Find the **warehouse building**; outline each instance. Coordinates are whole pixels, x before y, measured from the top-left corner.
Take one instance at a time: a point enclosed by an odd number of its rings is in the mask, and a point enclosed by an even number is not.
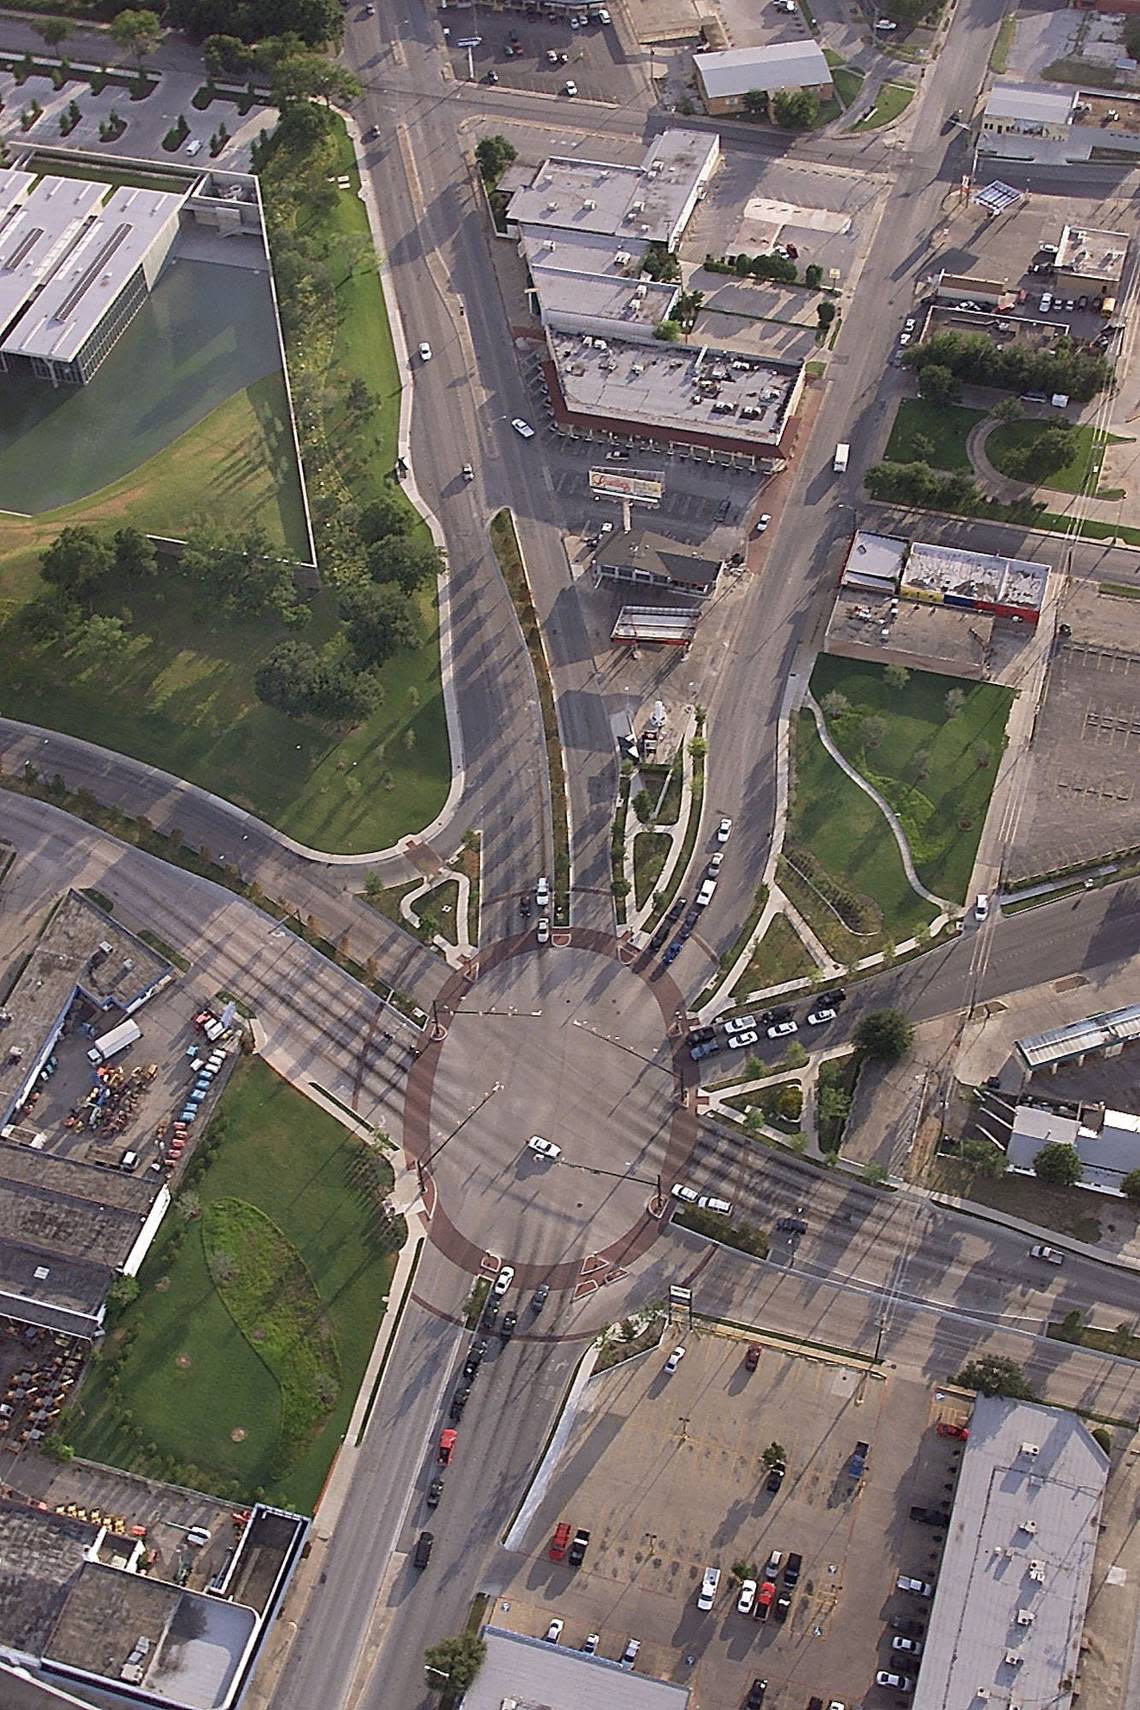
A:
[[[1032,1403],[979,1396],[973,1413],[913,1699],[914,1710],[956,1710],[985,1704],[1050,1706],[1050,1710],[1071,1710],[1109,1462],[1078,1416]]]
[[[809,90],[825,101],[832,95],[832,76],[823,51],[814,41],[795,41],[755,47],[735,48],[718,52],[696,53],[692,56],[699,91],[707,111],[713,115],[736,113],[744,109],[746,95],[756,92],[771,96],[781,92]]]
[[[58,386],[87,383],[109,353],[153,288],[179,229],[180,212],[188,194],[123,187],[110,190],[105,182],[9,170],[0,172],[0,372],[29,372]]]

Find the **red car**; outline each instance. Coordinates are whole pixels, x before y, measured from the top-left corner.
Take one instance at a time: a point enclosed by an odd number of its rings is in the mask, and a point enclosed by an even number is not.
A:
[[[437,1463],[443,1467],[450,1463],[457,1438],[457,1430],[448,1427],[441,1432],[437,1453]]]
[[[943,1437],[964,1441],[968,1439],[969,1432],[966,1426],[947,1421],[939,1421],[936,1427],[937,1434]]]
[[[762,1350],[760,1345],[754,1344],[748,1348],[745,1359],[745,1363],[746,1369],[750,1372],[754,1372],[758,1367],[760,1361]]]
[[[569,1545],[572,1530],[571,1523],[561,1522],[556,1528],[549,1551],[549,1557],[551,1561],[559,1562],[565,1559]]]
[[[754,1618],[760,1621],[767,1621],[776,1595],[777,1587],[773,1581],[765,1580],[759,1589],[753,1611]]]

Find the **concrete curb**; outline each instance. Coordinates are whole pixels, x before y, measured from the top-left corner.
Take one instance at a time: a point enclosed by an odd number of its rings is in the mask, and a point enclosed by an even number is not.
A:
[[[1049,1244],[1075,1256],[1083,1257],[1140,1276],[1140,1261],[1107,1252],[1103,1249],[973,1201],[948,1194],[929,1192],[925,1196],[934,1204],[981,1222],[987,1222],[1024,1235],[1034,1241],[1045,1239]],[[917,1184],[905,1183],[905,1188],[913,1193]]]
[[[518,1510],[502,1541],[507,1550],[518,1549],[538,1507],[545,1495],[549,1480],[576,1420],[579,1401],[594,1368],[600,1349],[600,1340],[594,1340],[584,1353],[563,1402],[557,1423]]]

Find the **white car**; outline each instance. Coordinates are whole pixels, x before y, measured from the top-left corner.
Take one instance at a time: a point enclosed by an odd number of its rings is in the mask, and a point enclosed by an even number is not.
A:
[[[733,1208],[731,1202],[709,1195],[703,1195],[698,1198],[697,1204],[699,1209],[710,1211],[730,1217]]]
[[[823,1007],[808,1014],[806,1018],[808,1026],[817,1026],[831,1022],[836,1018],[837,1012],[834,1008]]]
[[[600,1640],[600,1635],[597,1633],[590,1633],[581,1647],[581,1651],[585,1654],[591,1655],[596,1654]]]
[[[896,1580],[896,1589],[924,1598],[932,1598],[934,1594],[934,1587],[932,1583],[921,1580],[911,1576],[901,1575]]]
[[[704,1571],[700,1590],[697,1597],[697,1608],[706,1612],[712,1609],[719,1585],[720,1577],[720,1569],[716,1567],[707,1567]]]
[[[683,1345],[674,1349],[666,1361],[664,1369],[667,1373],[675,1372],[684,1356],[686,1351]]]
[[[904,322],[904,332],[913,333],[916,327],[916,321],[915,317],[907,317]]]
[[[697,1203],[699,1196],[697,1190],[683,1183],[678,1182],[674,1184],[671,1190],[671,1196],[684,1203]]]
[[[551,1159],[558,1159],[561,1155],[561,1148],[556,1144],[538,1135],[533,1135],[527,1142],[528,1148],[540,1156]]]
[[[564,1627],[564,1620],[561,1618],[555,1618],[550,1623],[543,1638],[548,1642],[553,1643],[558,1643]]]
[[[745,1579],[741,1585],[737,1606],[737,1612],[744,1614],[750,1613],[754,1605],[757,1589],[757,1582],[753,1579]]]
[[[899,336],[899,347],[906,347],[911,341],[912,336],[910,332],[904,331]]]
[[[923,1649],[923,1641],[909,1637],[897,1635],[892,1638],[891,1645],[892,1651],[903,1653],[916,1657],[921,1656]]]
[[[774,1040],[797,1033],[797,1024],[793,1019],[774,1024],[767,1029],[767,1038]]]
[[[722,818],[717,827],[716,834],[716,841],[723,845],[729,840],[733,825],[733,820],[730,818]]]
[[[990,903],[988,894],[980,893],[976,899],[974,911],[975,919],[979,922],[983,922],[989,917]]]
[[[522,418],[514,418],[511,422],[512,427],[522,438],[527,439],[534,437],[535,429]]]
[[[539,877],[536,886],[536,903],[539,908],[549,907],[550,897],[549,879],[544,875]]]
[[[578,89],[576,84],[572,79],[564,84],[562,92],[565,96],[574,97],[578,95]]]
[[[891,33],[897,30],[897,23],[888,19],[880,19],[876,24],[876,30],[882,33]]]
[[[705,908],[711,901],[717,888],[717,880],[713,878],[707,878],[702,882],[694,901],[694,906],[698,908]]]
[[[543,915],[538,920],[536,926],[536,940],[539,945],[544,945],[550,943],[551,933],[549,916]]]
[[[185,152],[189,157],[194,157],[200,152],[202,145],[200,140],[194,139],[186,144]]]
[[[500,1269],[493,1286],[492,1293],[494,1297],[501,1297],[506,1294],[514,1278],[514,1269],[510,1266],[504,1266]]]
[[[432,360],[432,351],[430,345],[427,341],[423,341],[419,344],[418,353],[421,361],[426,362]]]
[[[623,1670],[630,1671],[634,1669],[640,1649],[641,1641],[634,1637],[630,1637],[619,1661],[619,1665]]]
[[[1035,1244],[1029,1251],[1029,1256],[1055,1266],[1061,1266],[1064,1261],[1064,1253],[1060,1250],[1044,1244]]]
[[[755,1031],[748,1031],[729,1036],[727,1042],[730,1049],[736,1049],[747,1048],[758,1043],[760,1035]]]
[[[710,859],[706,869],[707,876],[713,878],[718,874],[723,862],[724,856],[722,852],[717,852]]]
[[[909,1693],[913,1691],[914,1682],[911,1678],[889,1671],[881,1670],[876,1673],[875,1679],[877,1686],[891,1688],[902,1693]]]
[[[762,513],[758,519],[754,527],[754,533],[759,536],[766,531],[772,521],[770,513]]]
[[[599,7],[595,15],[597,22],[607,26],[612,23],[611,15],[607,8],[603,7]]]
[[[748,1014],[727,1019],[724,1023],[724,1031],[729,1035],[739,1032],[753,1031],[757,1025],[755,1016]]]

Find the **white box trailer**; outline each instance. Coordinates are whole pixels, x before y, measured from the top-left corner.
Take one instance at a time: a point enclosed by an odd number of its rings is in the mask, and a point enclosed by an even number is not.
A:
[[[845,472],[848,466],[850,450],[850,444],[840,442],[836,447],[833,465],[834,472]]]
[[[106,1062],[142,1037],[141,1029],[133,1019],[127,1019],[98,1039],[87,1053],[89,1061],[96,1066]]]

